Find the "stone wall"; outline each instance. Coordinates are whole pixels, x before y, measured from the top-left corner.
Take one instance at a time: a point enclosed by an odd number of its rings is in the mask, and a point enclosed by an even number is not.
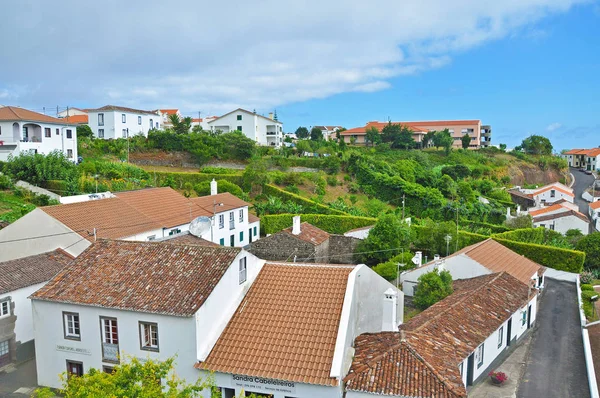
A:
[[[331,235],[329,239],[329,262],[336,264],[355,264],[358,262],[354,259],[354,255],[348,255],[355,252],[357,246],[361,241],[361,239],[339,235]]]
[[[11,303],[10,315],[1,319],[0,320],[0,341],[9,341],[10,362],[14,363],[17,359],[16,350],[16,343],[15,326],[17,318],[14,314],[14,304],[11,300],[10,305]],[[4,367],[1,363],[0,365],[0,370]]]
[[[313,260],[302,260],[305,262],[314,262],[314,257],[316,256],[317,248],[313,245],[284,232],[280,232],[261,239],[252,243],[248,251],[253,254],[262,259],[272,261],[285,261],[294,262],[294,255],[298,260],[310,258]]]

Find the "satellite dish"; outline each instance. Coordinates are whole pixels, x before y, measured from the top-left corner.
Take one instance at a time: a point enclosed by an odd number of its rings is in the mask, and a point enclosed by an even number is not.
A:
[[[190,223],[189,228],[189,233],[197,237],[200,237],[211,229],[212,222],[210,218],[205,216],[201,216],[196,218]]]

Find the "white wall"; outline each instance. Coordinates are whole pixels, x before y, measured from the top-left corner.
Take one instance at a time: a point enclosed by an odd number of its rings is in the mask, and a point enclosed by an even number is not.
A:
[[[37,372],[39,385],[57,388],[61,386],[58,375],[66,371],[66,360],[83,361],[84,372],[88,372],[90,368],[102,369],[103,364],[107,366],[114,366],[114,364],[103,362],[100,325],[100,316],[117,317],[118,326],[119,348],[122,360],[128,356],[132,356],[142,359],[149,358],[161,360],[177,355],[174,369],[176,374],[188,382],[195,382],[199,373],[192,367],[196,360],[195,349],[195,322],[193,317],[178,317],[77,305],[57,303],[37,300],[32,300]],[[158,324],[159,344],[159,352],[140,350],[139,321],[154,322]],[[80,319],[81,342],[64,338],[63,319],[62,311],[79,313]],[[60,350],[57,346],[84,350],[79,353]]]
[[[39,208],[29,213],[8,226],[0,230],[0,261],[4,261],[52,251],[58,248],[64,248],[70,255],[77,256],[90,245],[89,241],[48,215]],[[44,238],[31,239],[38,236],[48,236]],[[12,241],[7,243],[1,243],[5,241]]]
[[[249,138],[253,140],[260,145],[270,145],[274,142],[276,147],[282,146],[283,138],[282,123],[277,121],[262,117],[259,115],[242,111],[236,111],[209,122],[210,129],[213,131],[220,130],[224,132],[228,132],[238,130],[238,126],[242,128],[242,133]],[[275,132],[273,135],[267,135],[267,130]],[[237,115],[241,115],[242,120],[237,120]]]
[[[24,343],[34,339],[31,303],[28,298],[32,293],[44,286],[46,282],[44,282],[3,294],[0,294],[0,302],[5,298],[10,297],[12,303],[14,303],[14,314],[17,317],[15,327],[15,339],[17,342]]]
[[[95,111],[89,112],[89,125],[93,132],[94,136],[98,138],[99,129],[104,129],[104,139],[110,139],[125,138],[123,135],[123,130],[129,128],[129,136],[140,135],[148,136],[148,131],[153,128],[155,129],[160,128],[161,122],[161,117],[157,114],[139,113],[114,110],[100,111]],[[98,114],[104,114],[104,126],[98,125]],[[122,123],[122,115],[126,114],[126,122]],[[141,117],[141,124],[138,123],[138,117]],[[152,120],[152,126],[150,126],[150,120]]]
[[[265,263],[265,261],[258,258],[245,250],[241,251],[215,287],[195,316],[197,332],[197,352],[196,354],[197,360],[204,361],[207,357],[252,284]],[[245,283],[239,284],[239,260],[246,256],[247,272],[247,278]]]
[[[217,244],[221,244],[221,239],[223,239],[223,246],[231,246],[230,241],[231,235],[234,235],[234,247],[242,247],[249,244],[249,231],[251,227],[257,226],[257,235],[253,237],[253,241],[259,240],[260,228],[259,221],[250,225],[248,222],[248,206],[243,207],[216,213],[212,230],[212,235],[210,230],[201,236],[202,238]],[[230,218],[230,213],[234,212],[234,229],[231,230],[229,222]],[[219,216],[224,215],[224,224],[223,228],[220,228],[219,221]],[[243,221],[239,223],[239,212],[241,209],[243,213]],[[243,239],[240,239],[240,232],[243,232]]]
[[[77,149],[76,125],[69,125],[51,124],[38,122],[16,121],[8,121],[6,122],[0,122],[0,141],[4,141],[4,146],[0,146],[0,160],[5,162],[10,154],[16,157],[19,153],[31,150],[35,150],[41,154],[48,154],[53,151],[60,151],[68,156],[68,150],[72,151],[72,155],[71,160],[76,161],[78,156]],[[32,124],[41,127],[41,142],[19,142],[23,137],[23,126]],[[13,126],[14,122],[18,124],[18,135],[15,137]],[[50,137],[45,137],[45,129],[50,128]],[[71,138],[67,138],[67,130],[71,130]],[[29,137],[33,137],[33,132],[30,127]],[[6,146],[12,143],[16,145]]]
[[[533,197],[537,205],[543,201],[547,203],[553,203],[559,200],[563,199],[569,202],[573,203],[574,199],[573,196],[568,195],[558,190],[554,190],[555,194],[554,197],[551,197],[552,188],[540,194],[534,195]]]
[[[366,229],[362,229],[355,231],[351,231],[344,233],[344,236],[353,237],[360,239],[364,239],[363,240],[367,238],[371,229],[372,228],[364,228]]]
[[[562,217],[551,220],[539,221],[534,221],[533,223],[534,227],[543,227],[549,229],[553,225],[555,231],[564,234],[570,229],[578,229],[585,235],[587,235],[589,231],[589,223],[575,216],[571,215],[570,216]]]

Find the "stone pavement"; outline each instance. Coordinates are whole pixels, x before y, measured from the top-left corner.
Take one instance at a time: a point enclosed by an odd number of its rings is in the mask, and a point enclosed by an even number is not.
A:
[[[36,364],[35,359],[33,359],[18,365],[7,372],[0,372],[0,398],[21,398],[30,397],[35,389],[37,388],[37,381]]]
[[[504,362],[493,370],[504,372],[509,378],[503,385],[499,386],[492,384],[489,376],[468,391],[468,398],[515,398],[519,383],[525,369],[525,365],[527,354],[531,341],[532,333],[528,333],[519,344],[519,346],[508,356]]]

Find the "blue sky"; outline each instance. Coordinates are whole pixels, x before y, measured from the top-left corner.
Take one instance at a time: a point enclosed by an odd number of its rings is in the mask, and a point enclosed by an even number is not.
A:
[[[493,127],[493,142],[514,146],[531,133],[549,136],[557,149],[600,146],[600,0],[504,0],[496,2],[476,0],[341,0],[289,2],[262,0],[251,2],[210,2],[206,0],[176,0],[169,2],[154,0],[105,0],[101,2],[20,0],[4,3],[0,37],[4,38],[0,61],[0,104],[21,106],[38,111],[70,107],[98,107],[109,104],[142,109],[178,108],[186,115],[219,115],[240,107],[266,114],[276,108],[285,130],[292,133],[298,126],[326,125],[361,126],[370,120],[479,119]]]
[[[592,6],[578,6],[568,12],[550,17],[497,41],[493,41],[453,56],[449,65],[415,74],[390,79],[391,88],[371,93],[344,93],[328,98],[287,105],[276,109],[289,130],[299,125],[343,125],[348,128],[360,126],[371,120],[404,120],[481,119],[483,123],[492,125],[494,143],[506,143],[510,147],[520,144],[523,138],[533,133],[549,137],[556,149],[600,146],[600,8]]]

